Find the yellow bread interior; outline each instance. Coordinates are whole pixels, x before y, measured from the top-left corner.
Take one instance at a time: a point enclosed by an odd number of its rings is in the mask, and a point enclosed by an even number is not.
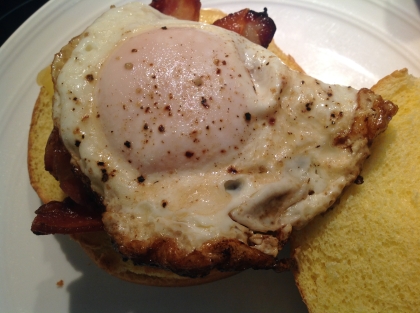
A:
[[[371,149],[371,157],[365,163],[362,173],[364,184],[350,186],[341,197],[340,203],[331,210],[315,219],[305,228],[292,234],[292,247],[299,268],[293,273],[303,298],[311,313],[346,312],[420,312],[420,146],[419,142],[420,128],[420,79],[408,74],[407,69],[395,72],[379,81],[371,90],[398,105],[400,110],[393,118],[386,131],[377,138]]]
[[[205,283],[233,275],[234,273],[225,273],[214,271],[204,278],[186,278],[162,269],[135,265],[130,261],[123,261],[121,257],[113,248],[108,236],[104,231],[96,233],[83,233],[70,235],[73,239],[77,241],[97,265],[112,275],[128,281],[149,285],[162,286],[185,286]],[[39,73],[37,81],[41,88],[40,92],[33,111],[28,144],[28,167],[31,184],[44,204],[54,200],[62,201],[65,196],[54,177],[44,169],[44,154],[48,138],[53,128],[52,113],[52,106],[53,86],[50,66]],[[304,72],[290,55],[284,54],[273,42],[268,48],[273,52],[289,67],[298,71]],[[211,23],[226,15],[222,11],[213,9],[203,9],[200,15],[200,22]]]

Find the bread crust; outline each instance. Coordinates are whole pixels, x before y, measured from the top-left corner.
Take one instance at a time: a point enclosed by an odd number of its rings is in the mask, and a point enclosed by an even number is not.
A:
[[[51,174],[44,169],[44,154],[49,135],[53,129],[52,112],[52,102],[53,90],[50,67],[47,67],[38,74],[37,81],[41,86],[40,91],[33,110],[30,127],[28,142],[28,159],[27,157],[29,175],[31,184],[43,203],[47,203],[54,200],[61,201],[65,198],[64,192],[60,189],[59,184]]]
[[[46,143],[53,128],[52,115],[52,100],[53,92],[52,81],[77,43],[79,37],[75,37],[56,56],[52,73],[50,66],[41,72],[37,82],[42,86],[33,111],[30,129],[28,145],[28,168],[31,184],[43,203],[47,203],[54,200],[62,201],[66,195],[62,192],[57,181],[44,169],[44,156]],[[95,232],[93,233],[84,233],[72,234],[71,238],[78,242],[91,259],[101,268],[110,274],[124,280],[145,285],[160,286],[188,286],[206,283],[231,276],[238,272],[225,272],[214,270],[204,277],[191,278],[178,275],[170,271],[153,267],[134,264],[132,260],[123,260],[121,256],[113,247],[110,237],[104,232]],[[295,70],[303,72],[301,68],[290,55],[286,54],[272,42],[268,49],[275,53],[286,65]],[[213,9],[202,9],[200,16],[200,21],[209,23],[226,15],[222,11]]]

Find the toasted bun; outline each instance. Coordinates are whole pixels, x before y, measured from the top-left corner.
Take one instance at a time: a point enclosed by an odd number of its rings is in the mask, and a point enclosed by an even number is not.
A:
[[[135,265],[130,261],[124,261],[121,256],[113,248],[109,237],[104,231],[95,233],[83,233],[70,235],[73,239],[77,241],[96,264],[110,274],[128,281],[147,285],[162,286],[185,286],[206,283],[236,274],[216,271],[211,272],[208,276],[200,278],[187,278],[162,269],[146,266]],[[53,200],[63,201],[65,195],[60,188],[58,182],[44,169],[44,154],[48,138],[53,128],[52,113],[52,105],[53,87],[50,66],[38,74],[37,82],[41,87],[33,112],[29,136],[28,151],[28,167],[31,184],[43,203],[47,203]],[[291,68],[303,72],[303,71],[290,55],[283,53],[273,42],[268,48],[277,54],[280,59]],[[207,9],[201,10],[200,21],[208,23],[212,23],[226,14],[218,10]]]
[[[64,192],[60,189],[59,184],[51,174],[44,169],[44,158],[45,148],[47,144],[48,138],[53,128],[52,111],[52,98],[54,92],[50,66],[38,73],[37,82],[41,87],[32,115],[28,143],[28,166],[30,181],[31,184],[43,203],[47,203],[54,200],[60,201],[65,198]]]
[[[420,307],[420,191],[418,183],[420,176],[420,147],[418,141],[420,126],[420,78],[411,77],[405,69],[393,73],[379,81],[371,90],[398,105],[399,111],[390,124],[387,131],[378,137],[371,149],[371,157],[366,161],[362,173],[364,184],[350,186],[343,195],[340,203],[327,213],[314,219],[307,227],[293,234],[292,239],[292,246],[298,267],[294,274],[298,286],[305,302],[312,313],[344,312],[418,312]]]

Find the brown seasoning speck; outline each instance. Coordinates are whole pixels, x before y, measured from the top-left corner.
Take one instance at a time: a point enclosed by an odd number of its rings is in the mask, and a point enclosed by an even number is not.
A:
[[[129,70],[133,69],[134,65],[133,67],[133,63],[125,63],[124,66],[124,68]]]

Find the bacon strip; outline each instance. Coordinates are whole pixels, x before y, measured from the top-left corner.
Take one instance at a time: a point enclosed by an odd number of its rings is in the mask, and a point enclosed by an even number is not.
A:
[[[103,230],[103,224],[100,214],[92,214],[89,210],[77,204],[69,198],[66,198],[63,202],[53,201],[43,205],[35,212],[37,215],[34,220],[31,227],[31,231],[38,235],[57,234],[68,234],[80,232],[87,232]]]
[[[267,48],[269,44],[274,36],[276,30],[276,26],[273,20],[268,16],[266,7],[264,11],[259,13],[248,9],[244,9],[235,13],[230,14],[225,17],[214,22],[214,25],[233,31],[243,36],[249,40],[266,48]]]
[[[103,230],[103,225],[101,217],[104,208],[101,198],[91,190],[89,179],[81,173],[79,169],[71,165],[71,157],[60,137],[58,129],[54,128],[48,140],[44,157],[45,167],[60,183],[60,187],[69,197],[62,202],[52,201],[43,205],[35,212],[37,215],[34,220],[31,229],[35,234],[69,234],[79,232],[85,232]]]
[[[150,6],[154,8],[164,14],[169,15],[176,18],[184,20],[199,21],[200,12],[201,6],[201,0],[180,0],[176,1],[172,0],[152,0]]]
[[[214,25],[233,31],[243,36],[249,40],[266,48],[267,48],[275,34],[276,28],[274,21],[268,16],[266,7],[263,12],[256,12],[249,9],[244,9],[235,13],[230,14],[225,17],[214,22]],[[199,21],[201,2],[200,0],[181,0],[177,1],[171,0],[152,0],[150,6],[156,9],[162,13],[180,19],[184,20]]]
[[[89,179],[84,175],[80,171],[77,167],[71,165],[71,156],[64,145],[60,137],[58,129],[54,128],[49,137],[46,148],[44,157],[45,169],[51,173],[60,184],[60,187],[64,192],[68,196],[77,203],[85,207],[89,210],[90,207],[94,212],[103,212],[104,210],[100,197],[91,190]]]

